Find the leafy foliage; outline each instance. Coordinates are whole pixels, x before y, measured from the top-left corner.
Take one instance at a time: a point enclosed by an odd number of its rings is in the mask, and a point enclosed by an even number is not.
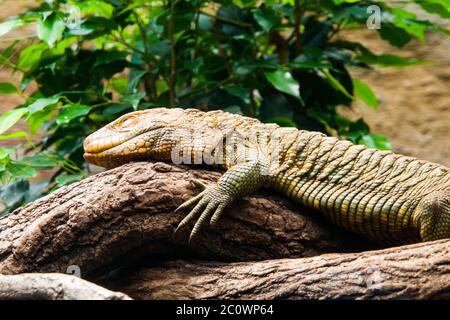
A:
[[[25,98],[26,102],[0,116],[0,140],[21,139],[22,143],[14,148],[0,148],[0,178],[3,183],[0,195],[9,211],[61,186],[81,179],[87,175],[87,166],[83,158],[82,140],[85,136],[127,112],[160,106],[194,106],[207,110],[220,109],[259,118],[264,121],[337,135],[368,146],[386,149],[391,148],[385,137],[371,134],[363,120],[352,121],[337,114],[337,106],[351,106],[356,99],[372,108],[378,107],[378,100],[369,86],[349,74],[349,67],[370,69],[371,65],[400,67],[423,62],[387,54],[377,55],[360,44],[338,40],[336,36],[344,28],[366,28],[367,6],[377,4],[383,12],[382,28],[374,32],[394,46],[402,47],[413,38],[425,41],[425,30],[448,31],[433,23],[421,20],[400,6],[390,7],[382,1],[333,0],[280,0],[276,1],[232,0],[205,1],[201,0],[132,1],[122,0],[55,1],[41,1],[38,6],[0,24],[0,36],[5,37],[11,30],[31,24],[35,26],[35,37],[24,41],[13,40],[0,54],[0,64],[11,68],[22,76],[20,87],[10,83],[0,83],[0,94],[16,94]],[[427,11],[448,18],[450,10],[447,0],[415,1]],[[39,181],[36,177],[40,171],[50,169],[53,175],[49,180]],[[27,131],[14,131],[15,125],[22,120],[27,124]],[[17,156],[17,150],[26,149],[25,156]]]

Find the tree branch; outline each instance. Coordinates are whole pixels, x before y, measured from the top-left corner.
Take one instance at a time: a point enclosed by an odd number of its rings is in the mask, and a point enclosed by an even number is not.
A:
[[[135,258],[163,256],[175,258],[186,257],[209,260],[232,261],[257,260],[275,258],[311,256],[326,252],[339,252],[360,251],[369,247],[369,243],[338,228],[319,218],[319,214],[302,209],[292,202],[275,195],[255,195],[236,202],[227,212],[216,227],[206,227],[190,246],[187,241],[190,228],[185,228],[174,234],[175,227],[187,213],[173,211],[177,206],[198,192],[190,181],[196,178],[211,184],[217,180],[221,173],[160,163],[141,162],[128,164],[90,177],[80,182],[62,188],[0,219],[0,274],[14,274],[28,272],[66,272],[67,266],[79,265],[83,276],[101,275],[108,270],[128,263]]]
[[[241,27],[247,28],[251,28],[253,24],[240,21],[229,19],[228,19],[224,17],[209,13],[205,11],[200,11],[200,13],[210,17],[218,21],[229,24],[235,25]]]
[[[74,276],[53,273],[55,274],[23,274],[10,276],[0,275],[0,300],[131,300],[127,295],[117,292],[113,292],[94,284]]]
[[[170,106],[173,107],[175,106],[176,94],[175,89],[176,91],[176,60],[175,41],[174,37],[175,19],[175,7],[177,1],[173,0],[171,3],[171,14],[169,22],[168,31],[168,36],[170,40],[170,51],[171,49],[170,58],[170,71],[169,80],[170,78],[169,84]]]
[[[295,0],[295,24],[294,28],[295,42],[295,50],[296,56],[300,53],[301,49],[301,35],[300,31],[302,14],[301,6],[300,5],[299,0]]]
[[[329,299],[450,299],[450,239],[374,251],[349,254],[328,254],[310,258],[268,260],[259,262],[248,262],[224,264],[217,263],[177,261],[151,266],[143,267],[128,273],[122,274],[120,278],[106,284],[111,288],[128,293],[131,297],[143,299]]]
[[[66,272],[69,266],[79,266],[82,276],[138,298],[225,298],[267,299],[278,298],[306,299],[327,298],[337,299],[450,298],[450,239],[362,253],[344,253],[371,249],[373,245],[322,220],[319,214],[303,209],[294,203],[272,194],[257,194],[236,202],[216,227],[208,227],[188,246],[189,227],[174,235],[174,229],[185,213],[173,212],[177,206],[198,192],[190,181],[201,178],[206,184],[216,182],[221,173],[163,163],[139,162],[129,164],[101,173],[60,189],[0,219],[0,274],[14,274],[30,272]],[[19,287],[10,287],[18,297],[29,290],[24,283]],[[181,259],[203,260],[203,262],[161,262],[162,259]],[[135,272],[127,273],[114,280],[114,275],[133,266],[138,266]],[[43,298],[58,298],[58,294],[43,288]],[[50,288],[60,288],[46,277]],[[223,261],[218,264],[204,261]],[[5,282],[15,278],[1,278]],[[148,268],[148,261],[155,263]],[[248,261],[274,259],[257,262]],[[322,255],[328,252],[341,252]]]

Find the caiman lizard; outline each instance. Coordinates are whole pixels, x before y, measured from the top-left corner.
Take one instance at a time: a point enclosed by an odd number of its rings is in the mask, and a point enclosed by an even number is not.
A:
[[[180,206],[177,210],[194,207],[180,223],[179,228],[195,220],[190,239],[207,223],[214,225],[224,211],[234,200],[263,187],[273,188],[302,205],[324,213],[333,223],[378,242],[388,244],[399,244],[433,240],[450,237],[450,169],[442,165],[386,151],[381,151],[315,132],[281,127],[275,124],[264,124],[255,119],[221,111],[203,112],[195,109],[167,108],[157,108],[126,114],[87,137],[84,143],[85,159],[89,162],[109,169],[131,161],[150,159],[187,164],[206,164],[220,167],[227,170],[215,185],[203,186],[203,191]]]

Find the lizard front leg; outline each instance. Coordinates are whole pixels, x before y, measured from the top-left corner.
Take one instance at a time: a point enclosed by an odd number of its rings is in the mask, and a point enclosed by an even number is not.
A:
[[[189,242],[197,234],[208,218],[210,218],[210,224],[214,226],[221,216],[225,208],[229,206],[233,201],[262,187],[268,179],[267,166],[263,160],[255,159],[234,165],[212,186],[203,186],[204,190],[198,195],[179,206],[176,211],[185,209],[194,206],[190,212],[179,224],[176,231],[190,222],[197,219],[190,235]]]

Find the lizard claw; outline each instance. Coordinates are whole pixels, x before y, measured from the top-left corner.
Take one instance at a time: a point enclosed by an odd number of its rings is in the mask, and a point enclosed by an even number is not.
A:
[[[176,232],[183,227],[192,221],[197,220],[192,230],[189,239],[189,243],[195,237],[208,218],[210,218],[210,224],[215,225],[227,205],[231,203],[232,199],[227,195],[217,186],[206,187],[206,189],[196,196],[180,205],[175,211],[182,210],[194,206],[194,207],[184,219],[180,222],[175,231]]]
[[[194,197],[188,200],[183,203],[178,207],[174,210],[175,213],[181,210],[183,210],[192,206],[196,203],[197,203],[199,199],[201,199],[203,192],[201,192],[201,193]]]
[[[198,188],[203,191],[204,190],[208,187],[206,184],[201,181],[197,179],[192,179],[192,183]]]
[[[203,192],[185,202],[178,207],[176,208],[174,212],[178,212],[179,211],[187,208],[191,206],[197,202],[201,197],[203,193]],[[201,181],[197,179],[192,179],[191,182],[198,188],[203,191],[208,187],[208,186]]]

